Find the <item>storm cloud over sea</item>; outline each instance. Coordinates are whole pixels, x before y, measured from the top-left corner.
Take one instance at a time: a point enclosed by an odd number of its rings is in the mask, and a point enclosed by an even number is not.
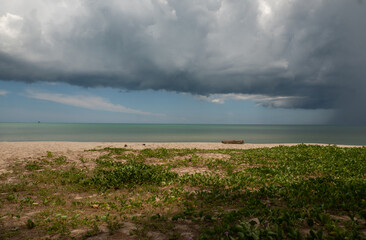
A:
[[[363,105],[366,101],[366,2],[354,0],[290,0],[286,1],[272,0],[153,0],[119,1],[115,0],[97,1],[75,0],[56,1],[36,0],[13,0],[0,2],[0,80],[62,82],[85,87],[108,87],[126,90],[164,90],[195,95],[210,101],[222,101],[229,98],[238,99],[251,99],[268,108],[336,109],[332,123],[366,124],[366,112]]]

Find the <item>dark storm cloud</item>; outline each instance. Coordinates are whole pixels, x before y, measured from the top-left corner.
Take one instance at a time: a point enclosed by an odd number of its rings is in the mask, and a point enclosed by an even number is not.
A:
[[[0,79],[26,81],[59,81],[86,87],[109,87],[134,90],[150,89],[182,92],[206,96],[213,94],[250,94],[267,96],[271,99],[282,97],[282,102],[263,101],[262,105],[270,107],[303,108],[309,109],[326,108],[338,109],[336,120],[340,123],[366,123],[366,115],[362,108],[366,93],[366,52],[365,48],[366,38],[366,7],[363,1],[343,1],[339,0],[279,1],[260,0],[256,1],[231,0],[182,1],[178,0],[102,1],[68,1],[58,2],[38,0],[33,2],[19,0],[1,3],[0,18]]]

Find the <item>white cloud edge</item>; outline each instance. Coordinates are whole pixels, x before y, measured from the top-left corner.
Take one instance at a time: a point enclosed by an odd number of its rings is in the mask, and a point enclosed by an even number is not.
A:
[[[0,35],[4,35],[12,39],[16,38],[19,34],[21,29],[22,21],[23,23],[23,18],[20,16],[14,14],[8,13],[7,13],[2,16],[0,16]]]
[[[125,107],[119,104],[115,104],[111,103],[106,99],[101,97],[89,95],[71,95],[58,93],[54,93],[42,92],[30,89],[27,89],[24,95],[25,97],[42,100],[55,102],[66,105],[88,109],[95,110],[114,112],[121,113],[135,114],[144,115],[150,115],[161,116],[160,114],[156,114],[133,109]]]
[[[302,99],[305,97],[297,96],[271,96],[260,94],[238,94],[230,93],[228,94],[211,94],[207,96],[202,95],[198,95],[197,98],[201,100],[213,103],[219,104],[223,104],[228,100],[236,100],[245,101],[247,100],[255,102],[257,105],[270,107],[283,108],[289,107],[295,101],[297,101]]]
[[[8,94],[8,92],[4,90],[1,90],[0,88],[0,96],[4,96]]]

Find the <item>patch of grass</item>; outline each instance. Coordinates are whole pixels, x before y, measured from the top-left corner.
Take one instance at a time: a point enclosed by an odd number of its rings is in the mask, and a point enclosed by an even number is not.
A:
[[[65,156],[61,156],[57,158],[53,161],[57,164],[60,165],[66,163],[67,159]]]
[[[104,231],[112,234],[131,223],[137,227],[129,230],[139,239],[161,236],[172,239],[252,239],[363,239],[366,226],[366,148],[345,148],[298,145],[293,147],[283,147],[243,150],[157,149],[132,150],[124,148],[108,148],[92,151],[103,151],[103,155],[93,162],[93,169],[82,167],[68,160],[66,156],[55,157],[53,153],[47,153],[47,158],[37,158],[22,162],[17,160],[11,168],[13,172],[1,175],[0,192],[0,229],[0,238],[49,238],[82,239],[97,235]],[[184,168],[191,169],[196,167],[204,168],[206,172],[196,173],[189,172],[180,176],[175,172]],[[85,164],[87,159],[79,155],[80,163]],[[74,230],[82,230],[76,237]]]
[[[130,161],[124,164],[116,161],[100,160],[96,162],[98,165],[94,171],[94,174],[87,183],[88,185],[97,186],[104,189],[111,188],[120,188],[124,186],[138,185],[145,184],[158,184],[167,183],[177,178],[178,174],[170,171],[161,166],[157,165],[147,165],[147,164],[135,161]]]
[[[26,169],[31,171],[36,170],[38,170],[42,168],[36,161],[34,161],[30,163],[27,163],[25,166]]]
[[[30,219],[28,219],[26,225],[28,229],[32,229],[36,226],[34,222]]]
[[[145,157],[156,158],[165,159],[171,156],[172,156],[172,151],[169,150],[164,148],[161,148],[157,149],[144,149],[140,151],[140,154]]]
[[[48,158],[52,158],[53,157],[53,153],[49,151],[47,151],[47,156]]]

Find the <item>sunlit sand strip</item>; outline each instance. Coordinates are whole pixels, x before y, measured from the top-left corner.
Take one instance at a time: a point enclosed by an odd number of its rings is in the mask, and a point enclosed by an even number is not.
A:
[[[110,147],[134,149],[157,148],[170,148],[182,149],[186,148],[209,149],[248,149],[268,147],[285,146],[292,146],[297,145],[297,143],[279,144],[253,144],[249,143],[241,144],[227,144],[207,142],[144,142],[146,143],[140,142],[59,142],[46,141],[42,142],[0,142],[0,160],[3,160],[11,158],[22,158],[35,156],[39,156],[40,154],[44,154],[48,151],[55,152],[65,152],[66,155],[68,151],[80,151],[89,149]],[[360,147],[362,146],[348,145],[337,145],[340,147]],[[327,144],[315,144],[326,146]],[[310,145],[314,143],[306,143]]]
[[[36,158],[47,155],[47,151],[73,159],[76,155],[81,155],[84,150],[95,149],[100,149],[108,147],[123,148],[134,149],[139,150],[147,148],[155,149],[156,148],[183,149],[187,148],[194,149],[192,148],[203,149],[247,149],[282,146],[291,146],[298,145],[298,143],[278,144],[253,144],[249,143],[241,144],[227,144],[207,142],[127,142],[66,142],[45,141],[41,142],[0,142],[0,174],[5,172],[8,165],[13,161],[18,159],[21,160]],[[340,147],[361,147],[363,146],[347,145],[337,145]],[[307,144],[327,146],[329,144],[321,144],[307,143]]]

